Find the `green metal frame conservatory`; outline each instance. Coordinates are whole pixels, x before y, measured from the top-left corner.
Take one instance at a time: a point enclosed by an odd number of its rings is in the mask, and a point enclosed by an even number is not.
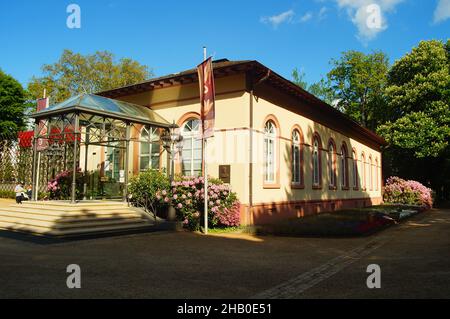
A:
[[[31,115],[35,122],[33,142],[33,162],[32,166],[33,188],[38,189],[40,167],[43,157],[47,157],[48,166],[54,170],[72,170],[72,181],[70,195],[71,202],[75,203],[80,198],[86,199],[88,179],[84,177],[82,188],[77,183],[77,172],[83,171],[87,173],[87,165],[90,160],[88,150],[91,146],[103,146],[114,151],[113,155],[119,156],[123,159],[119,177],[121,188],[121,194],[124,200],[126,199],[130,167],[130,144],[133,140],[130,134],[132,128],[145,126],[155,128],[160,135],[165,133],[172,125],[149,108],[139,105],[91,94],[83,94],[73,97],[61,103],[46,108]],[[33,201],[38,199],[38,191],[33,191]],[[84,153],[84,159],[80,159],[80,153]],[[160,137],[158,140],[153,142],[160,143]],[[85,167],[79,167],[81,162]]]

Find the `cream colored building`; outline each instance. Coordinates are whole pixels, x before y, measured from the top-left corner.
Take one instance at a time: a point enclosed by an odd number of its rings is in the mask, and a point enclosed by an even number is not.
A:
[[[379,136],[361,126],[330,106],[256,61],[230,61],[224,60],[214,61],[214,71],[216,92],[215,119],[215,136],[208,141],[207,158],[209,176],[228,178],[233,189],[237,193],[242,204],[241,215],[243,224],[258,224],[281,218],[291,217],[348,207],[364,206],[381,202],[381,159],[380,146],[385,143]],[[150,108],[167,121],[177,123],[184,138],[183,150],[176,158],[175,172],[189,175],[202,174],[202,143],[200,139],[200,109],[197,70],[193,69],[186,71],[150,80],[139,84],[98,93],[103,96],[137,104]],[[134,174],[147,168],[168,168],[168,157],[155,138],[155,143],[147,143],[150,132],[142,127],[135,127],[131,133],[132,138],[139,139],[144,142],[132,143],[129,160],[132,164],[129,173]]]

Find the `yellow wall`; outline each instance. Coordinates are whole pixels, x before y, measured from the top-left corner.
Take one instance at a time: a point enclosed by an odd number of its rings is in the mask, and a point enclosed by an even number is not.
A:
[[[378,192],[374,186],[372,191],[353,190],[352,183],[352,160],[348,159],[349,179],[350,190],[342,190],[340,183],[340,168],[339,157],[337,157],[337,190],[329,190],[329,183],[327,157],[328,142],[331,136],[335,142],[337,152],[340,152],[341,143],[345,141],[348,149],[348,156],[352,156],[352,148],[356,149],[359,161],[364,151],[367,162],[371,153],[374,165],[376,157],[380,161],[380,153],[357,141],[341,134],[311,120],[269,102],[259,97],[254,103],[254,124],[256,145],[259,149],[254,157],[258,160],[254,166],[254,178],[253,203],[274,202],[298,200],[341,199],[371,197],[381,197],[380,182],[381,170],[378,166]],[[276,146],[280,153],[279,178],[280,188],[263,188],[263,166],[264,121],[269,114],[274,114],[279,123],[277,144]],[[304,138],[304,162],[304,189],[291,189],[291,161],[291,137],[293,125],[298,125],[302,130]],[[312,189],[312,170],[311,145],[314,132],[320,134],[322,145],[322,189]],[[375,166],[372,173],[375,180]],[[359,169],[361,172],[361,164],[359,163]]]
[[[381,196],[381,157],[379,152],[355,140],[342,135],[337,132],[286,109],[276,105],[262,98],[253,100],[254,108],[254,140],[252,144],[254,164],[253,169],[253,204],[301,200],[336,199],[343,199]],[[249,143],[250,109],[250,94],[245,91],[245,75],[237,75],[216,79],[216,128],[215,137],[208,141],[208,175],[218,177],[218,164],[231,164],[231,183],[233,190],[237,192],[240,200],[245,204],[249,204],[249,169],[250,147]],[[328,146],[328,140],[332,136],[336,144],[338,153],[343,140],[347,144],[348,156],[352,157],[352,148],[356,148],[359,161],[363,151],[366,156],[366,161],[372,155],[373,165],[378,158],[378,190],[353,190],[352,179],[352,160],[348,159],[349,181],[350,190],[342,190],[340,186],[340,177],[338,169],[337,184],[337,190],[328,190],[327,157],[326,152],[322,150],[322,190],[312,190],[311,161],[310,145],[314,131],[318,132],[322,140],[322,147],[326,150]],[[143,93],[119,98],[130,102],[149,106],[168,121],[177,123],[186,113],[193,112],[200,113],[198,83],[194,83],[153,90]],[[281,125],[278,129],[279,168],[280,188],[265,189],[263,183],[263,141],[264,120],[269,114],[273,114]],[[304,189],[291,189],[290,166],[291,130],[294,125],[300,126],[304,137],[304,157]],[[361,166],[359,162],[358,167],[361,173]],[[376,176],[374,167],[373,179]]]
[[[208,141],[208,175],[218,177],[219,165],[231,165],[231,182],[233,190],[237,192],[241,201],[245,202],[248,197],[247,189],[248,181],[248,139],[241,135],[248,135],[248,129],[249,115],[248,110],[249,98],[245,91],[245,75],[236,75],[223,78],[216,79],[216,105],[215,136]],[[142,105],[150,105],[153,110],[168,121],[177,123],[185,114],[193,112],[200,114],[199,92],[198,83],[189,84],[159,89],[139,94],[122,97],[118,99]]]

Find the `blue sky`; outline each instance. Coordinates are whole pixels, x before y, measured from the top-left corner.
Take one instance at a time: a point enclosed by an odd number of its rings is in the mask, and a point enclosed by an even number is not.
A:
[[[21,0],[13,1],[0,0],[0,68],[18,79],[24,86],[33,75],[40,76],[42,64],[55,62],[65,48],[85,54],[101,50],[111,50],[118,58],[130,57],[151,67],[157,76],[176,72],[193,67],[202,60],[202,45],[208,46],[208,53],[217,58],[227,58],[231,60],[256,59],[289,79],[294,66],[303,69],[309,82],[316,81],[330,69],[329,62],[331,58],[338,58],[342,51],[351,49],[366,52],[381,50],[387,53],[392,63],[424,39],[448,39],[450,27],[450,0],[274,0],[181,1],[71,0],[25,1]],[[78,4],[81,9],[81,29],[69,29],[66,24],[67,16],[66,7],[72,3]],[[381,18],[376,28],[367,29],[367,5],[377,4]]]

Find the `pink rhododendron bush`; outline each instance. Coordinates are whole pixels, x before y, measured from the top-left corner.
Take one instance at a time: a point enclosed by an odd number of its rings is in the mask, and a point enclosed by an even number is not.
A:
[[[47,191],[49,199],[56,200],[61,200],[70,199],[72,187],[73,177],[73,170],[67,170],[58,174],[52,179],[47,183]],[[80,168],[78,168],[76,174],[76,196],[77,200],[82,198],[83,181],[83,175]]]
[[[398,177],[394,176],[388,178],[384,189],[383,198],[384,202],[389,203],[396,203],[410,205],[417,205],[424,206],[431,209],[433,203],[432,194],[432,190],[426,187],[422,184],[416,181],[410,180],[404,180]]]
[[[157,199],[162,203],[171,204],[176,208],[178,219],[182,221],[187,228],[194,230],[198,230],[203,224],[204,200],[205,196],[204,191],[204,177],[177,176],[171,185],[170,189],[161,189],[156,194]],[[231,191],[230,186],[217,179],[208,179],[208,221],[210,227],[231,227],[240,225],[240,204],[235,193]]]

